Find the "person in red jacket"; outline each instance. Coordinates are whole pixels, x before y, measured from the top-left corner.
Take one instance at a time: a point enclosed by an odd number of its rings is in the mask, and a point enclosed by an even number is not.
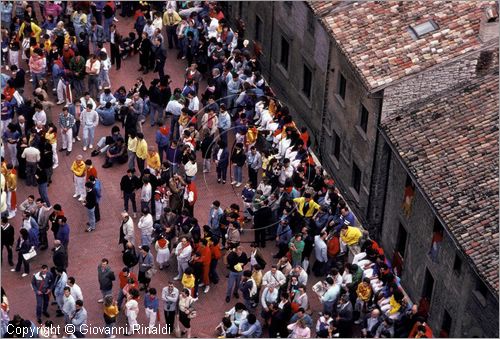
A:
[[[209,276],[211,260],[212,260],[212,255],[211,250],[208,244],[208,240],[206,239],[201,239],[200,244],[198,251],[200,252],[201,256],[200,260],[203,264],[203,268],[202,283],[199,287],[205,286],[204,293],[208,293],[210,289],[210,281]]]
[[[209,277],[210,281],[214,284],[216,284],[219,282],[219,278],[216,270],[217,268],[218,261],[221,257],[221,250],[218,237],[214,239],[209,241],[209,245],[211,252],[211,259],[209,273]]]
[[[123,291],[124,287],[128,284],[130,280],[133,280],[133,287],[137,289],[139,288],[138,279],[135,273],[131,272],[129,268],[125,266],[119,274],[119,287],[120,287],[117,300],[117,306],[118,306],[120,310],[121,308],[122,303],[125,298],[125,295]]]

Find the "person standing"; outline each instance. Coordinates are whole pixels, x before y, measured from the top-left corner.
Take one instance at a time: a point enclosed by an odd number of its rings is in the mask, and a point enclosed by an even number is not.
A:
[[[69,324],[74,315],[76,310],[76,306],[75,301],[72,295],[71,296],[71,291],[70,287],[65,286],[63,291],[63,299],[62,312],[64,316],[65,322],[65,324]]]
[[[105,326],[107,330],[108,328],[109,333],[112,333],[113,329],[116,325],[116,319],[119,313],[119,308],[116,300],[114,300],[112,295],[107,295],[104,299],[103,318],[104,316]],[[114,338],[115,336],[110,334],[105,336],[109,338]]]
[[[316,260],[313,266],[313,271],[316,276],[323,276],[325,273],[326,265],[328,261],[327,250],[327,246],[325,241],[327,234],[324,230],[318,235],[314,236],[314,248]]]
[[[179,321],[186,330],[187,332],[186,337],[191,339],[191,327],[190,323],[191,319],[189,315],[192,311],[192,305],[194,301],[193,297],[190,294],[190,290],[185,288],[184,288],[180,294],[179,299]]]
[[[146,293],[144,297],[144,302],[146,317],[149,323],[149,329],[153,329],[156,324],[157,316],[158,316],[159,300],[157,296],[157,292],[155,288],[149,288]]]
[[[166,51],[162,45],[162,40],[158,37],[154,39],[153,44],[153,45],[155,64],[154,72],[158,72],[160,80],[164,78],[165,76],[164,70],[166,61],[167,55]]]
[[[145,207],[142,210],[142,215],[138,223],[138,228],[140,229],[141,233],[141,244],[142,246],[146,245],[148,246],[150,245],[152,241],[153,225],[154,224],[152,215],[149,212],[149,208]]]
[[[108,295],[112,294],[113,281],[116,279],[114,273],[109,265],[109,260],[103,257],[100,264],[97,269],[98,271],[98,277],[99,285],[102,296],[102,298],[98,300],[98,303],[103,303],[104,299],[103,298]]]
[[[95,54],[90,54],[89,58],[85,65],[85,70],[88,75],[88,90],[93,98],[97,98],[99,91],[99,86],[98,77],[101,66],[101,62],[100,62]]]
[[[87,106],[83,112],[82,111],[81,120],[83,124],[83,151],[87,151],[87,147],[91,149],[93,148],[94,137],[95,133],[95,129],[99,123],[99,117],[98,113],[94,109],[93,104],[87,104]]]
[[[150,251],[150,247],[148,245],[144,245],[140,247],[139,262],[139,271],[138,280],[141,285],[140,290],[147,290],[149,286],[151,280],[146,273],[146,272],[154,267],[154,260],[153,256]]]
[[[119,243],[123,244],[123,253],[126,249],[126,244],[129,242],[133,244],[135,244],[135,239],[134,224],[133,220],[129,215],[127,212],[122,212],[121,215],[122,219],[120,229],[120,239]]]
[[[256,188],[258,184],[258,172],[259,170],[262,166],[262,159],[261,155],[257,150],[255,146],[250,147],[250,151],[247,156],[248,158],[248,167],[249,181],[251,182],[252,188]]]
[[[189,265],[189,261],[191,257],[192,252],[192,248],[186,237],[182,237],[175,250],[175,254],[177,258],[178,268],[178,275],[173,279],[176,280],[180,280],[185,270]]]
[[[100,211],[99,204],[102,197],[102,186],[101,182],[96,176],[92,175],[89,176],[89,181],[93,186],[93,191],[94,189],[96,195],[95,216],[95,221],[96,223],[100,221]]]
[[[50,207],[50,203],[48,195],[48,178],[45,170],[41,168],[40,164],[39,164],[36,169],[35,176],[38,186],[38,191],[42,200],[46,203],[48,207]]]
[[[137,209],[136,204],[135,196],[135,192],[140,186],[140,180],[135,174],[135,169],[128,169],[127,174],[123,176],[120,182],[120,189],[121,189],[124,201],[124,211],[128,213],[129,200],[132,202],[133,217],[136,218]]]
[[[78,155],[73,163],[71,167],[71,171],[73,172],[74,177],[74,181],[75,193],[72,198],[79,198],[80,202],[84,200],[86,195],[85,188],[86,165],[84,163],[82,155]]]
[[[164,13],[163,18],[163,24],[166,28],[167,37],[168,43],[168,48],[171,49],[175,48],[179,50],[179,45],[177,33],[177,26],[181,23],[182,19],[178,13],[172,8],[168,8],[166,12]]]
[[[217,174],[217,182],[219,183],[226,184],[227,170],[229,163],[229,154],[227,149],[227,145],[224,142],[220,141],[218,143],[219,149],[216,155],[216,161],[215,159]]]
[[[5,216],[1,216],[1,246],[2,250],[1,255],[2,261],[3,263],[3,248],[5,247],[7,250],[8,263],[10,266],[14,266],[13,260],[13,256],[12,247],[14,243],[15,234],[14,227],[8,222],[8,218]]]
[[[85,336],[82,332],[86,327],[82,325],[86,325],[87,321],[87,316],[88,318],[87,311],[83,305],[83,300],[76,300],[75,303],[75,311],[73,315],[70,320],[70,323],[75,326],[75,331],[74,333],[75,337],[80,338],[85,338]]]
[[[88,181],[85,185],[86,189],[86,194],[85,199],[83,203],[87,211],[88,220],[86,232],[91,232],[95,230],[96,224],[95,210],[97,203],[97,197],[92,183]]]
[[[41,323],[41,318],[42,314],[46,317],[51,317],[47,310],[49,303],[49,295],[50,295],[53,282],[53,278],[52,274],[48,269],[48,265],[42,265],[40,271],[34,274],[31,282],[31,286],[35,294],[36,300],[36,314],[38,323]]]
[[[59,125],[61,129],[62,139],[62,148],[58,151],[66,151],[66,155],[70,154],[72,150],[73,140],[73,130],[75,123],[75,117],[70,114],[67,107],[63,107],[62,112],[59,116]]]
[[[24,258],[24,254],[26,254],[31,250],[32,244],[30,240],[28,231],[24,228],[19,230],[20,235],[17,241],[16,248],[17,253],[18,251],[18,260],[15,268],[11,268],[11,272],[19,272],[21,269],[21,265],[24,265],[24,273],[20,276],[25,277],[29,274],[30,269],[29,262]]]
[[[127,317],[127,321],[129,326],[129,332],[125,335],[129,336],[133,334],[137,325],[137,317],[139,313],[139,308],[137,300],[139,297],[139,292],[136,288],[131,288],[127,297],[127,301],[125,305],[125,312]]]
[[[122,41],[122,36],[118,32],[116,29],[116,25],[112,24],[110,27],[110,47],[111,65],[115,65],[116,62],[116,71],[120,70],[121,66],[120,45]]]
[[[241,279],[243,272],[243,268],[249,261],[248,257],[243,251],[241,246],[237,246],[227,257],[227,261],[229,270],[229,278],[227,287],[226,292],[226,303],[229,303],[231,298],[231,294],[233,294],[235,298],[239,298],[239,294],[238,292]]]
[[[164,308],[164,314],[167,327],[169,329],[169,333],[173,333],[174,329],[175,315],[176,315],[178,300],[179,302],[179,291],[174,285],[173,281],[169,281],[167,286],[163,288],[162,293],[162,297]]]
[[[137,160],[137,165],[140,173],[143,174],[145,166],[145,162],[147,158],[148,152],[148,147],[147,142],[144,137],[144,134],[139,132],[138,134],[137,132],[137,141],[136,152],[135,152]]]
[[[68,263],[67,251],[66,250],[62,245],[61,241],[56,239],[55,241],[54,239],[54,248],[51,250],[53,251],[52,258],[53,263],[56,270],[60,270],[62,271],[67,269]]]
[[[25,148],[21,156],[24,159],[26,159],[26,186],[37,186],[36,181],[35,175],[38,162],[40,161],[41,157],[40,151],[33,145],[34,139],[30,142],[29,147]]]

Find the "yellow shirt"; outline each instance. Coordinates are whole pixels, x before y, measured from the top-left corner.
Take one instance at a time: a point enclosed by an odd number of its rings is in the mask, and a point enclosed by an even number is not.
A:
[[[362,235],[362,233],[360,229],[356,227],[354,227],[348,226],[347,230],[345,232],[341,232],[341,237],[342,241],[348,245],[353,245],[357,244]]]
[[[50,40],[45,40],[44,43],[44,49],[48,54],[51,50],[51,45],[52,45]]]
[[[390,315],[394,314],[400,310],[401,306],[395,299],[394,296],[395,295],[391,296],[389,303],[390,303],[391,308],[389,312]]]
[[[119,314],[119,310],[117,306],[113,305],[112,305],[108,307],[104,307],[104,312],[107,316],[111,318],[115,317]]]
[[[6,185],[7,191],[16,191],[17,187],[17,174],[11,172],[7,172],[5,176],[6,181]]]
[[[79,165],[75,159],[71,167],[71,172],[72,170],[73,174],[79,177],[81,177],[85,175],[86,167],[84,162],[82,160]]]
[[[137,138],[131,138],[129,137],[127,145],[128,146],[128,150],[135,153],[137,148]]]
[[[147,143],[145,139],[143,139],[137,141],[136,156],[141,159],[145,160],[147,157],[148,151],[148,147]]]
[[[45,138],[51,145],[56,143],[57,141],[57,137],[55,133],[54,132],[50,133],[48,131],[45,135]]]
[[[160,169],[161,165],[159,156],[158,152],[155,152],[151,154],[152,153],[148,152],[146,161],[147,167],[151,168],[157,171]]]
[[[188,275],[185,273],[184,273],[181,281],[184,288],[190,289],[194,288],[195,284],[195,278],[193,274]]]

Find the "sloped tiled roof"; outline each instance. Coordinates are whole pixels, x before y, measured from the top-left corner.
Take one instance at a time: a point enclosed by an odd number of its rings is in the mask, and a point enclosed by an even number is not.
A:
[[[497,73],[476,80],[462,88],[449,91],[448,95],[443,95],[426,103],[412,111],[403,111],[382,125],[382,127],[422,189],[436,209],[460,247],[476,268],[479,274],[495,291],[499,292],[499,220],[498,216],[499,204],[499,145],[498,140],[499,78]]]
[[[484,7],[494,5],[492,1],[375,1],[358,2],[338,1],[309,1],[309,4],[315,13],[323,22],[350,62],[360,75],[368,90],[381,88],[408,75],[420,72],[434,65],[450,60],[481,47],[481,42],[478,37],[480,22]],[[409,32],[409,27],[427,22],[431,19],[440,27],[435,31],[427,34],[415,40]]]

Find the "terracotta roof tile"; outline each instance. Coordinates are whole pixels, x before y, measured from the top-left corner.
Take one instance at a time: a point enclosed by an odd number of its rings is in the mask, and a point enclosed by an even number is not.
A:
[[[369,90],[392,83],[406,76],[480,48],[481,44],[478,35],[480,21],[484,7],[492,5],[494,1],[463,1],[459,2],[441,1],[372,1],[360,2],[338,1],[309,1],[310,6],[317,16],[321,19],[359,74]],[[424,35],[416,41],[409,32],[409,26],[421,24],[431,19],[439,25],[438,30]]]
[[[482,77],[459,89],[454,89],[443,95],[422,104],[417,108],[413,107],[402,111],[390,120],[381,125],[418,183],[430,200],[465,254],[469,256],[472,263],[485,281],[497,292],[499,291],[499,277],[498,273],[499,257],[499,219],[498,215],[499,203],[499,167],[498,118],[499,102],[498,74]]]

